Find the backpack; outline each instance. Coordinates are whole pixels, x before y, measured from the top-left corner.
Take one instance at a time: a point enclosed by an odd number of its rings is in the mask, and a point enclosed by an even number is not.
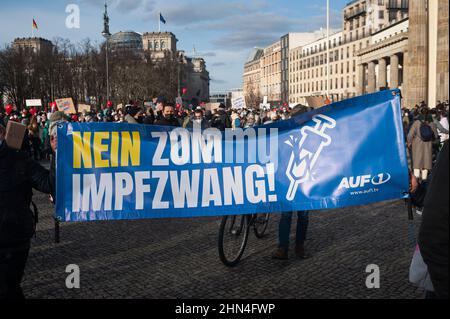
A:
[[[425,142],[429,142],[435,139],[435,137],[433,131],[430,126],[430,125],[424,122],[422,122],[420,128],[420,133],[419,135],[422,141]]]

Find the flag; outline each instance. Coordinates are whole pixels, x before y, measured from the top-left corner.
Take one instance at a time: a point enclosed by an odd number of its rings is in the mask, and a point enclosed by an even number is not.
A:
[[[32,27],[34,29],[38,29],[38,26],[35,20],[33,18]]]
[[[160,12],[160,21],[164,24],[166,24],[166,21]]]

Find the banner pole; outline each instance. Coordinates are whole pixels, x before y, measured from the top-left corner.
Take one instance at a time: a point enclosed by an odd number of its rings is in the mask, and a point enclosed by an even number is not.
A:
[[[55,226],[55,243],[58,244],[60,243],[60,222],[57,217],[54,218]]]

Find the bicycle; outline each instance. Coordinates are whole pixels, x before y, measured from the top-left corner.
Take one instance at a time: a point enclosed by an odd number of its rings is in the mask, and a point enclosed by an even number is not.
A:
[[[263,238],[266,230],[267,230],[270,213],[265,214],[239,215],[228,215],[223,217],[220,225],[218,247],[220,260],[221,260],[223,264],[229,267],[235,267],[240,261],[245,250],[248,239],[250,228],[253,227],[256,238]],[[232,247],[232,249],[228,249],[228,245]],[[237,250],[233,249],[236,245]]]

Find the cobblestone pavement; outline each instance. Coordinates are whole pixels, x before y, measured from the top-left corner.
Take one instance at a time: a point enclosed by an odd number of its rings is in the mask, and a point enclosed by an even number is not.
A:
[[[61,244],[54,244],[53,209],[45,195],[36,194],[35,199],[41,212],[37,235],[33,242],[26,270],[23,286],[27,298],[254,298],[422,298],[424,292],[411,286],[408,281],[408,270],[414,248],[404,202],[398,201],[362,207],[312,212],[306,247],[312,255],[311,259],[301,260],[291,258],[287,261],[272,261],[269,254],[277,247],[277,230],[279,214],[272,215],[266,238],[258,240],[251,232],[243,259],[237,268],[230,269],[221,264],[217,250],[218,233],[220,218],[205,218],[71,223],[61,225]],[[68,264],[78,264],[81,272],[81,289],[68,290],[65,285],[66,276],[65,269]],[[381,289],[367,289],[365,283],[367,274],[365,270],[370,263],[380,266]],[[420,218],[416,217],[413,223],[415,235],[420,224]]]

